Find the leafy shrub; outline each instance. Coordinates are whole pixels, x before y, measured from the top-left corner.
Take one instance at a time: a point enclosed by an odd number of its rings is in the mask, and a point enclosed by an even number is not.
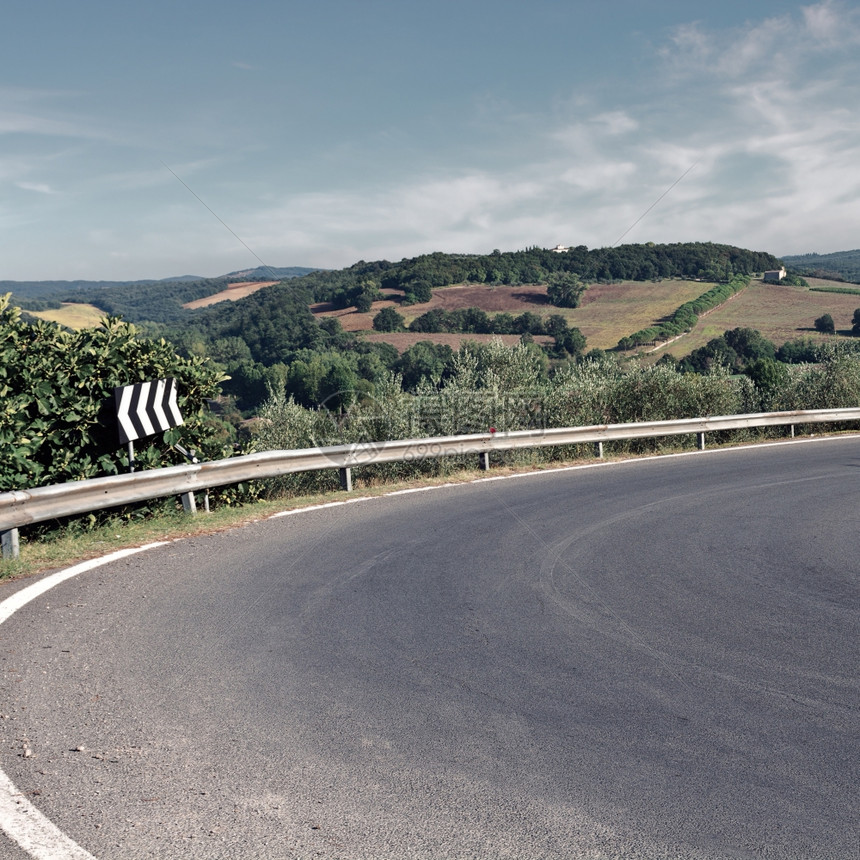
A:
[[[386,307],[379,311],[374,317],[372,324],[374,330],[382,332],[393,332],[402,331],[404,327],[404,317],[400,314],[392,307]]]
[[[203,358],[179,359],[169,343],[138,338],[132,325],[107,317],[99,328],[74,332],[40,321],[31,326],[21,320],[19,309],[10,305],[8,295],[0,298],[0,492],[118,473],[127,464],[127,455],[118,444],[113,388],[147,380],[175,377],[178,384],[178,400],[185,424],[167,431],[161,439],[140,440],[135,455],[140,466],[146,468],[184,461],[172,446],[179,442],[205,459],[223,455],[224,446],[231,442],[229,430],[206,414],[206,400],[217,395],[220,376]]]
[[[814,326],[817,331],[822,333],[831,334],[835,334],[835,325],[832,317],[830,314],[826,313],[814,320]]]

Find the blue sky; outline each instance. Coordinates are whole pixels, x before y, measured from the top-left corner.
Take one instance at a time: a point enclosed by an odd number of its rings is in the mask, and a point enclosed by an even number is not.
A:
[[[860,248],[860,4],[833,0],[815,3],[606,0],[602,2],[477,0],[187,0],[4,1],[0,37],[0,279],[134,279],[189,274],[212,276],[257,265],[341,267],[363,259],[398,259],[436,250],[475,253],[568,243],[599,247],[624,242],[716,241],[783,254]]]

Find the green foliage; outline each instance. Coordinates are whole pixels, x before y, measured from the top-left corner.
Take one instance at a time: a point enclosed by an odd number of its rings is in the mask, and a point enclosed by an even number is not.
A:
[[[549,335],[555,338],[554,354],[558,357],[581,354],[585,347],[585,338],[578,328],[570,329],[564,317],[557,314],[551,315],[545,320],[535,313],[527,311],[515,317],[508,313],[501,313],[491,316],[479,308],[458,309],[447,311],[440,308],[434,308],[414,319],[409,326],[409,331],[424,333],[503,334],[519,334],[523,336]]]
[[[860,355],[855,351],[840,345],[823,345],[819,363],[794,367],[784,391],[780,393],[776,408],[791,409],[853,408],[860,405]]]
[[[780,393],[786,389],[789,377],[789,373],[785,365],[769,357],[762,357],[757,359],[745,368],[744,373],[752,380],[759,398],[759,408],[763,411],[770,411],[778,400]]]
[[[400,314],[392,307],[387,307],[382,309],[375,315],[372,325],[374,330],[382,332],[395,332],[404,330],[404,317]]]
[[[822,346],[819,342],[806,338],[801,338],[785,342],[778,350],[775,357],[779,361],[788,364],[796,364],[817,362],[820,356]]]
[[[428,341],[419,341],[403,353],[395,365],[395,369],[401,377],[403,386],[407,390],[415,389],[423,380],[428,380],[437,385],[450,370],[453,358],[453,351],[450,346],[443,344],[438,344]]]
[[[547,297],[550,303],[558,307],[575,308],[579,306],[581,297],[586,288],[577,274],[566,272],[562,273],[555,273],[550,276],[547,283]]]
[[[815,330],[821,333],[834,334],[835,332],[835,325],[832,316],[828,313],[826,313],[815,319],[814,324]]]
[[[230,442],[230,430],[207,417],[206,400],[216,395],[220,374],[201,358],[179,359],[169,342],[139,339],[132,325],[107,317],[100,328],[75,332],[41,321],[31,326],[21,321],[19,310],[9,305],[9,296],[0,297],[0,490],[9,491],[116,473],[128,462],[118,443],[115,418],[114,387],[171,376],[177,378],[180,408],[186,423],[165,433],[162,442],[140,442],[135,455],[141,467],[159,466],[183,460],[170,449],[178,441],[204,458],[220,456],[224,445]]]
[[[860,295],[860,289],[852,288],[847,288],[828,286],[818,286],[809,288],[811,292],[821,292],[839,294],[856,295]]]
[[[746,412],[758,402],[755,387],[748,378],[731,377],[722,371],[708,375],[682,374],[669,367],[624,367],[605,356],[569,363],[549,378],[545,353],[532,345],[504,346],[499,340],[488,344],[466,344],[453,356],[445,376],[419,382],[413,394],[404,394],[402,379],[395,374],[379,381],[365,397],[355,399],[346,411],[338,414],[322,410],[307,410],[282,394],[273,394],[261,412],[263,419],[256,441],[259,449],[444,436],[496,430],[503,431],[665,419]],[[397,464],[377,464],[356,470],[356,479],[371,480],[444,473],[459,464],[454,458]],[[292,477],[279,482],[274,492],[290,492],[337,485],[334,471],[321,478]],[[550,461],[576,452],[547,448],[525,452],[506,452],[505,461]],[[643,450],[656,447],[657,442],[645,441],[614,444],[618,450]]]
[[[15,297],[14,301],[17,306],[25,311],[38,312],[60,309],[63,304],[58,300],[44,300],[32,299],[28,300]]]
[[[717,365],[736,373],[742,372],[747,365],[761,358],[775,359],[776,353],[774,345],[756,330],[745,328],[737,328],[726,332],[708,342],[705,346],[695,350],[680,362],[680,368],[687,372],[707,373]]]
[[[282,393],[274,393],[263,409],[257,445],[260,449],[433,437],[482,432],[597,425],[739,414],[765,410],[855,407],[860,403],[860,354],[843,347],[826,349],[819,364],[786,366],[763,354],[750,363],[745,375],[733,375],[719,365],[706,374],[680,372],[668,363],[649,366],[618,362],[605,355],[569,362],[549,377],[543,352],[528,344],[510,348],[497,341],[487,344],[466,344],[452,356],[445,375],[418,382],[413,394],[404,393],[402,379],[394,373],[380,379],[366,395],[353,400],[344,412],[306,409]],[[407,478],[419,474],[443,474],[461,464],[456,458],[364,466],[356,470],[356,480]],[[294,476],[280,481],[274,492],[289,492],[338,487],[335,469],[315,476]],[[549,447],[500,455],[508,462],[544,462],[586,453]],[[660,450],[660,440],[645,439],[610,443],[615,451]],[[739,330],[732,341],[743,350],[743,343],[757,343],[747,330]],[[749,438],[751,431],[743,430],[720,433],[724,441]],[[694,445],[692,437],[674,438],[673,445]]]

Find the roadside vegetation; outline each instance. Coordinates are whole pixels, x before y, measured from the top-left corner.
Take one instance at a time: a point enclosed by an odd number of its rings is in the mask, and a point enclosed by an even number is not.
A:
[[[851,294],[830,294],[832,307],[815,319],[807,303],[790,312],[805,315],[807,334],[777,344],[749,325],[724,326],[708,339],[701,338],[717,315],[741,314],[757,290],[782,290],[780,296],[812,295],[804,286],[750,284],[749,268],[776,265],[775,257],[704,243],[670,246],[633,246],[595,251],[577,247],[560,254],[539,249],[482,256],[433,254],[396,264],[363,262],[340,272],[316,272],[262,289],[240,300],[194,311],[182,310],[185,322],[104,318],[99,326],[76,331],[29,317],[0,297],[0,492],[126,471],[127,453],[117,447],[113,388],[146,379],[176,377],[185,425],[139,443],[136,460],[147,468],[185,462],[181,446],[205,460],[261,450],[483,432],[644,421],[794,409],[836,408],[860,403],[860,339],[860,307],[849,324]],[[51,551],[35,547],[65,534],[72,546],[101,546],[108,534],[140,535],[206,527],[186,522],[171,499],[26,529],[25,552],[47,564]],[[273,505],[340,491],[335,469],[213,491],[210,529],[248,516],[251,504]],[[589,348],[586,322],[602,296],[619,308],[632,308],[626,291],[658,295],[663,316],[609,350]],[[473,457],[367,465],[354,470],[353,481],[363,492],[405,481],[436,481],[474,472]],[[526,308],[515,313],[464,306],[466,287],[444,307],[408,303],[423,298],[458,278],[482,280],[485,289],[510,290],[524,278],[543,278],[543,288],[519,287]],[[378,335],[418,338],[405,349],[345,332],[337,317],[311,313],[315,299],[333,307],[348,300],[363,308]],[[493,468],[539,468],[593,457],[590,445],[494,454]],[[606,456],[626,456],[693,446],[693,437],[607,443]],[[673,357],[671,342],[652,351],[653,343],[687,332],[700,344]],[[762,439],[759,430],[717,434],[716,444]],[[197,282],[173,285],[174,300],[201,292]],[[619,312],[614,331],[630,331],[635,314]],[[49,311],[52,298],[32,299],[31,311]],[[454,334],[463,339],[452,346],[430,340]],[[373,309],[384,281],[388,300]],[[665,275],[704,280],[659,281]],[[657,280],[616,282],[649,275]]]

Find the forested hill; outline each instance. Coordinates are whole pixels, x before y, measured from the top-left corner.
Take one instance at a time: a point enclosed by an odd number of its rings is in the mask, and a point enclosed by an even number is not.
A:
[[[264,281],[286,279],[302,276],[317,270],[311,267],[276,267],[260,266],[255,268],[233,272],[213,278],[207,278],[197,275],[185,275],[159,279],[142,279],[131,281],[56,280],[28,281],[0,280],[0,295],[10,291],[16,299],[58,299],[62,297],[77,301],[83,301],[102,291],[132,292],[152,287],[163,290],[167,295],[185,290],[195,291],[195,285],[220,285],[236,281]],[[198,297],[210,294],[205,292]]]
[[[0,295],[10,291],[16,299],[52,299],[60,295],[67,295],[113,288],[133,289],[141,286],[185,284],[204,280],[201,276],[185,275],[158,280],[146,279],[130,281],[55,280],[33,281],[24,281],[4,280],[0,281]]]
[[[750,274],[777,267],[781,262],[771,254],[711,243],[682,243],[659,245],[650,243],[589,250],[586,246],[573,247],[561,252],[538,248],[480,255],[433,253],[396,261],[359,262],[342,270],[315,270],[301,267],[277,268],[259,267],[209,279],[195,279],[190,276],[160,281],[112,282],[61,281],[45,282],[0,282],[0,292],[12,291],[15,302],[38,311],[33,300],[85,302],[132,322],[187,323],[202,312],[183,309],[183,304],[218,292],[237,280],[287,279],[293,288],[309,296],[309,301],[331,301],[342,308],[375,298],[380,288],[402,290],[405,303],[428,301],[431,289],[465,282],[510,285],[547,282],[558,278],[584,285],[598,281],[680,278],[727,282],[736,274]],[[279,303],[275,293],[266,290],[251,306]],[[233,317],[237,312],[223,303],[206,315]]]
[[[15,303],[26,309],[42,310],[65,301],[91,304],[110,315],[121,316],[131,322],[152,321],[164,323],[180,322],[191,314],[182,307],[186,303],[218,293],[237,281],[260,281],[285,280],[305,275],[317,270],[307,267],[285,267],[277,268],[259,267],[254,269],[231,273],[215,278],[185,276],[158,281],[146,280],[130,282],[59,281],[25,282],[8,281],[0,283],[0,294],[11,292]]]
[[[294,282],[311,292],[317,301],[331,301],[346,306],[361,292],[362,284],[402,290],[408,300],[425,301],[428,289],[462,283],[518,284],[545,283],[555,275],[576,275],[581,282],[624,280],[648,280],[678,277],[724,282],[739,274],[750,274],[778,267],[781,262],[771,254],[711,243],[683,243],[659,245],[648,243],[590,250],[585,246],[572,247],[560,253],[554,250],[534,248],[513,252],[494,251],[486,255],[432,253],[394,263],[384,260],[370,263],[361,261],[344,270],[315,272]]]
[[[802,275],[816,277],[860,283],[860,249],[826,254],[809,254],[784,256],[783,261],[786,265]]]
[[[524,284],[572,279],[583,284],[600,280],[647,280],[673,277],[725,282],[734,276],[762,272],[780,265],[778,259],[769,254],[709,243],[689,243],[670,245],[636,245],[590,250],[583,246],[560,253],[536,248],[515,252],[469,255],[434,253],[393,263],[384,260],[370,263],[362,261],[339,271],[319,271],[257,292],[237,302],[223,302],[188,314],[182,321],[183,336],[193,336],[194,330],[206,342],[227,338],[240,338],[249,348],[252,359],[266,364],[287,359],[291,351],[328,345],[339,336],[320,327],[307,308],[312,301],[332,301],[341,307],[371,303],[383,288],[403,290],[403,303],[429,300],[431,289],[459,283]]]

